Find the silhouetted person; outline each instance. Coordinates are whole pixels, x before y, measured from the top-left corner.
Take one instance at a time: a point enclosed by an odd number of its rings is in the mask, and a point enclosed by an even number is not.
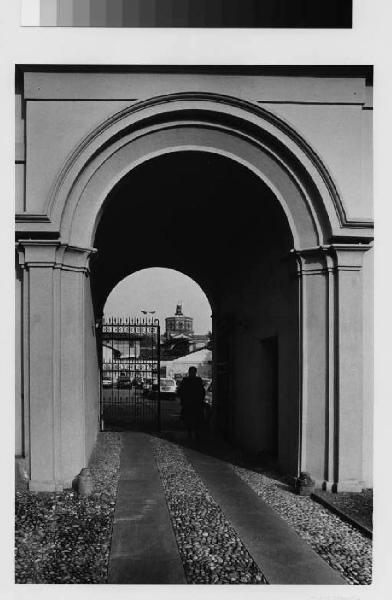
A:
[[[200,431],[203,421],[203,414],[205,391],[202,379],[196,375],[197,371],[196,367],[190,367],[188,371],[188,376],[184,377],[180,385],[178,393],[181,401],[182,409],[181,415],[187,429],[189,437],[192,438],[192,432],[197,440],[199,437]]]

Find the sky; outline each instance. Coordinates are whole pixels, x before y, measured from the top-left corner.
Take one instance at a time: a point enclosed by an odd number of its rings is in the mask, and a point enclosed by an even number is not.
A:
[[[212,330],[211,317],[211,308],[206,296],[200,287],[189,277],[175,270],[162,268],[149,268],[137,272],[123,279],[111,292],[104,307],[104,314],[106,318],[111,316],[122,317],[144,317],[141,310],[156,311],[153,318],[159,318],[163,331],[165,324],[165,317],[174,315],[177,303],[182,302],[184,316],[194,317],[194,332],[198,334],[204,334]]]

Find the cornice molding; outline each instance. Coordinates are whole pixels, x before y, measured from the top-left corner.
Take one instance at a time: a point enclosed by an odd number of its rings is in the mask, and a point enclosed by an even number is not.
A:
[[[81,272],[85,274],[89,273],[88,261],[91,255],[98,251],[94,248],[89,247],[85,248],[64,244],[59,241],[43,240],[45,239],[37,240],[26,239],[20,240],[16,243],[19,263],[22,269],[39,268],[48,268],[57,269],[65,271]]]
[[[31,213],[26,212],[22,213],[16,213],[15,218],[16,223],[50,223],[51,221],[50,217],[46,214],[42,213]]]
[[[290,250],[290,253],[303,256],[312,255],[319,253],[323,254],[328,253],[335,251],[346,251],[363,252],[367,251],[374,246],[370,243],[362,243],[354,242],[352,243],[337,243],[317,246],[300,249],[294,248]]]
[[[345,271],[361,271],[363,262],[363,254],[373,248],[371,244],[356,243],[350,244],[333,244],[301,249],[292,249],[289,254],[296,259],[297,267],[297,277],[335,273]]]

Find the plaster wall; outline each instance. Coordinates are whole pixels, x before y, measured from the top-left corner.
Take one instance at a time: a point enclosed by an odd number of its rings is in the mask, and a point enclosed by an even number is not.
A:
[[[238,315],[238,321],[235,325],[232,342],[235,349],[232,363],[229,368],[233,370],[234,394],[233,437],[238,444],[251,453],[271,452],[272,409],[269,398],[262,397],[271,383],[264,380],[271,378],[271,369],[269,364],[262,360],[262,341],[276,336],[278,347],[278,459],[280,468],[291,475],[297,475],[298,441],[298,392],[297,303],[296,279],[293,275],[287,260],[283,262],[281,253],[271,251],[268,255],[262,257],[260,264],[246,272],[246,277],[233,275],[232,285],[222,295],[222,313]]]
[[[295,102],[362,103],[366,101],[365,79],[356,77],[324,77],[264,75],[221,75],[217,73],[140,73],[105,73],[105,78],[99,73],[69,73],[27,72],[24,76],[24,94],[26,99],[36,100],[40,99],[53,100],[63,99],[76,100],[96,99],[101,100],[141,100],[160,95],[179,93],[190,90],[212,92],[248,99],[253,102],[290,101]]]
[[[263,106],[287,121],[304,137],[330,168],[349,218],[370,219],[372,214],[369,176],[371,167],[369,138],[371,121],[370,112],[363,110],[367,97],[364,79],[349,79],[306,77],[230,77],[206,75],[108,74],[103,78],[95,74],[49,73],[27,73],[25,77],[25,98],[27,102],[27,210],[42,212],[55,179],[68,156],[85,136],[109,116],[137,101],[163,94],[188,91],[213,92],[242,98]]]
[[[362,141],[361,166],[362,191],[363,197],[362,203],[367,204],[367,213],[373,216],[373,190],[374,186],[373,177],[373,108],[369,106],[362,111],[362,117],[361,121],[362,127],[361,143]]]
[[[299,325],[298,282],[285,258],[290,250],[271,242],[246,269],[233,268],[229,282],[221,295],[221,316],[235,317],[228,352],[231,356],[229,389],[233,391],[232,432],[237,441],[255,453],[271,445],[266,424],[271,416],[271,407],[260,401],[265,377],[272,375],[267,362],[260,359],[260,343],[267,338],[277,337],[279,352],[278,374],[279,464],[286,473],[297,474],[298,458],[302,449],[302,466],[318,479],[334,480],[329,453],[334,445],[335,391],[338,404],[339,478],[352,485],[361,472],[366,483],[371,479],[372,405],[372,358],[372,257],[365,256],[363,275],[352,257],[344,263],[351,250],[335,250],[339,257],[328,276],[324,262],[333,258],[324,256],[319,265],[309,260],[309,271],[303,280],[304,306],[303,339],[303,415],[299,409]],[[232,77],[187,75],[136,74],[30,73],[25,76],[26,122],[26,196],[25,192],[25,114],[17,98],[16,208],[36,214],[36,224],[45,232],[46,222],[41,216],[59,172],[79,142],[109,116],[138,100],[178,91],[199,91],[233,95],[261,105],[287,121],[307,140],[326,165],[340,193],[347,217],[367,220],[371,214],[371,118],[363,78]],[[32,479],[31,490],[53,490],[69,484],[88,460],[98,428],[98,364],[91,293],[84,269],[88,262],[62,262],[61,248],[41,239],[26,273],[28,300],[25,304],[29,359],[25,365],[27,372]],[[138,151],[142,157],[161,146],[189,145],[190,135],[207,147],[229,149],[232,154],[251,152],[243,138],[227,137],[222,131],[182,128],[151,134],[151,149],[147,137],[119,154],[112,165],[107,156],[95,184],[105,190],[113,167],[125,173]],[[75,230],[88,226],[99,199],[93,186],[87,195],[78,180],[71,193],[80,193],[80,209],[75,218]],[[282,184],[281,197],[292,205],[298,200],[303,208],[302,195],[283,185],[288,172],[277,167],[272,180]],[[16,428],[17,450],[23,451],[21,379],[17,379]],[[294,225],[305,231],[302,241],[313,234],[310,227],[301,222],[301,212],[297,211]],[[16,365],[20,372],[21,331],[17,329]],[[261,174],[269,170],[267,160],[258,153]],[[35,226],[25,216],[21,219],[27,232]],[[17,312],[20,308],[21,281],[17,280]],[[260,230],[264,238],[269,229],[268,215]],[[298,445],[300,420],[303,428],[301,450]],[[366,369],[357,347],[363,347]],[[327,363],[331,356],[338,375]],[[336,388],[330,386],[336,377]]]
[[[85,277],[84,282],[84,385],[85,415],[85,431],[86,457],[89,458],[95,442],[99,425],[99,406],[100,384],[100,374],[98,360],[98,354],[95,331],[95,319],[91,295],[90,282],[89,278]]]
[[[84,465],[86,461],[85,444],[85,411],[83,394],[84,390],[84,349],[83,308],[84,274],[70,271],[63,271],[61,279],[61,394],[61,442],[62,448],[61,455],[67,460],[63,466],[63,478],[66,484],[70,483]]]
[[[324,274],[305,276],[303,281],[304,309],[303,338],[304,355],[303,378],[302,437],[301,470],[310,472],[317,480],[322,480],[325,476],[325,463],[327,404],[327,380],[328,376],[327,353],[328,328],[326,307],[327,287],[327,281]]]
[[[99,390],[98,363],[91,292],[85,269],[77,264],[78,255],[64,257],[65,248],[58,243],[27,241],[22,258],[26,260],[24,271],[17,269],[16,292],[16,314],[23,312],[24,318],[17,318],[16,345],[16,453],[29,459],[30,477],[30,490],[35,491],[56,491],[70,486],[74,478],[87,463],[98,432]],[[65,261],[61,266],[55,261],[61,258]]]
[[[63,479],[66,486],[70,485],[73,479],[87,463],[94,445],[99,426],[99,371],[95,329],[95,323],[89,279],[83,272],[63,271],[61,279],[61,430],[63,465]]]
[[[15,212],[23,212],[25,209],[25,126],[22,97],[20,93],[15,95]]]
[[[78,102],[58,100],[54,102],[43,101],[27,102],[26,109],[26,211],[40,213],[45,212],[45,207],[52,187],[67,158],[83,138],[109,116],[130,104],[122,102],[103,102],[97,101]]]
[[[32,450],[30,460],[30,467],[33,480],[32,489],[46,489],[46,485],[53,490],[53,483],[56,479],[56,463],[55,438],[58,430],[56,415],[58,415],[53,385],[54,377],[54,363],[53,334],[54,314],[52,269],[36,266],[29,271],[29,376],[30,426],[30,442]]]
[[[357,353],[357,348],[363,348],[363,289],[362,274],[358,271],[338,272],[339,311],[338,334],[339,358],[340,356],[338,389],[339,405],[339,475],[341,480],[348,481],[358,479],[358,473],[363,473],[363,438],[360,433],[363,428],[363,372],[364,366],[362,353]]]
[[[364,406],[363,411],[363,476],[366,487],[372,487],[373,483],[373,407],[374,351],[374,285],[373,281],[374,275],[374,251],[372,249],[364,255],[363,274],[363,287],[364,307],[363,316],[364,320],[363,335],[364,352],[363,387],[364,392],[363,397]]]
[[[15,166],[15,212],[20,213],[24,212],[25,208],[25,163],[16,163]]]
[[[371,172],[371,141],[370,137],[371,111],[365,111],[361,105],[351,104],[319,104],[313,105],[309,103],[300,105],[282,103],[284,104],[264,104],[264,107],[280,116],[302,135],[307,142],[313,147],[333,175],[335,183],[341,196],[347,217],[351,219],[371,219],[373,214],[371,188],[372,183]]]
[[[23,456],[24,451],[23,438],[23,391],[22,370],[23,360],[22,353],[23,349],[22,338],[22,324],[23,320],[22,315],[23,306],[22,301],[23,285],[22,283],[23,273],[21,269],[17,267],[16,270],[15,297],[15,313],[16,317],[15,322],[15,450],[16,456]]]
[[[25,160],[25,125],[24,110],[23,99],[21,93],[17,93],[15,96],[15,160],[18,162]]]

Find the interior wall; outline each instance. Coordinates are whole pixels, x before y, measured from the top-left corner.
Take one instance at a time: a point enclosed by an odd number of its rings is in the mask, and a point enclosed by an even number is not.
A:
[[[260,365],[259,379],[257,383],[260,391],[260,398],[263,402],[265,408],[263,417],[261,437],[265,439],[266,450],[274,457],[278,455],[278,448],[279,436],[278,427],[279,423],[278,416],[279,401],[278,396],[279,387],[278,382],[279,353],[278,336],[275,336],[263,338],[260,342],[258,357]]]
[[[234,350],[229,368],[233,370],[234,414],[232,418],[233,428],[232,435],[236,443],[252,454],[265,453],[273,455],[272,433],[275,426],[273,410],[271,403],[272,372],[271,355],[266,356],[266,347],[273,337],[276,341],[278,352],[277,376],[278,460],[280,468],[291,474],[296,474],[298,449],[298,364],[297,281],[287,254],[287,248],[277,245],[261,256],[255,266],[244,274],[233,273],[233,279],[222,297],[222,314],[234,314],[232,335]]]

